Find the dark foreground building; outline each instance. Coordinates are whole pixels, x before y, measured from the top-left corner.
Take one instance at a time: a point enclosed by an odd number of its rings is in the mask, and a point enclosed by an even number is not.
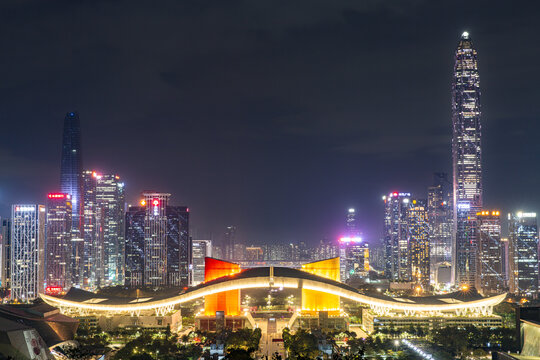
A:
[[[23,358],[32,359],[36,358],[45,359],[54,359],[48,348],[73,339],[79,324],[77,320],[61,314],[58,309],[46,304],[40,304],[38,305],[0,305],[0,354],[7,356],[23,356]]]

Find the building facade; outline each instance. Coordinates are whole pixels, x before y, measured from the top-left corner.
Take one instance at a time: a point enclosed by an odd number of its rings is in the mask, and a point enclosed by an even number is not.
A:
[[[103,267],[103,232],[102,213],[98,207],[96,198],[98,175],[95,171],[85,170],[82,175],[83,183],[83,236],[84,240],[83,251],[84,256],[83,265],[83,286],[86,289],[92,290],[104,284],[103,280],[104,276]]]
[[[501,230],[500,211],[496,210],[484,210],[477,213],[478,223],[477,228],[479,233],[477,234],[478,242],[477,269],[478,273],[476,277],[476,288],[484,295],[498,294],[504,292],[505,286],[503,266],[503,256],[501,242]]]
[[[388,195],[382,197],[385,204],[384,231],[385,265],[385,274],[388,279],[395,280],[406,280],[409,278],[408,249],[408,227],[407,210],[409,205],[411,193],[393,192]]]
[[[11,217],[12,221],[11,238],[11,262],[10,266],[11,280],[11,292],[10,299],[22,302],[27,302],[36,299],[44,290],[45,256],[45,231],[46,209],[44,205],[26,204],[17,204],[12,206]]]
[[[137,287],[143,285],[144,267],[144,252],[145,228],[146,206],[130,206],[126,213],[125,228],[126,226],[125,235],[126,239],[125,250],[125,286]],[[145,202],[144,200],[140,202]]]
[[[212,240],[193,240],[192,243],[192,285],[195,286],[203,282],[204,282],[205,270],[205,257],[213,257],[212,250]]]
[[[189,211],[187,207],[169,205],[170,193],[145,192],[140,206],[130,207],[126,215],[126,249],[125,253],[126,271],[126,285],[131,286],[163,287],[188,286],[190,279],[191,241],[189,234]]]
[[[125,229],[124,220],[125,201],[124,184],[118,175],[110,174],[97,174],[96,201],[101,227],[101,239],[100,244],[102,244],[102,263],[100,264],[103,269],[103,281],[104,285],[109,286],[122,285],[124,282],[124,260],[125,246],[124,233]]]
[[[430,230],[430,253],[431,283],[438,284],[447,280],[439,276],[439,269],[451,266],[452,260],[452,235],[453,225],[452,184],[448,179],[447,173],[434,173],[434,178],[433,185],[428,188],[428,197],[427,201],[428,213],[428,219]]]
[[[340,262],[340,280],[343,282],[353,277],[364,277],[368,275],[370,269],[369,256],[369,248],[367,243],[365,243],[361,237],[343,237],[339,239],[340,249],[339,264]],[[325,259],[320,260],[324,261]]]
[[[409,202],[409,206],[407,212],[408,231],[409,241],[408,245],[409,263],[409,279],[425,288],[429,285],[430,281],[430,230],[428,220],[428,209],[426,200],[418,200],[414,199]]]
[[[464,32],[456,50],[452,91],[452,115],[453,127],[452,150],[453,159],[454,229],[453,258],[454,282],[459,285],[465,284],[475,286],[477,242],[476,235],[476,213],[482,209],[482,184],[480,102],[480,82],[478,69],[477,52],[473,45],[468,33]]]
[[[521,296],[526,296],[536,298],[538,295],[538,283],[539,277],[538,236],[537,217],[536,213],[522,212],[508,215],[509,227],[509,289],[511,293]]]
[[[234,252],[236,243],[236,236],[237,228],[233,225],[229,225],[226,229],[223,235],[223,242],[222,244],[223,258],[230,261],[234,261],[236,257]]]
[[[66,114],[64,121],[61,162],[61,175],[60,188],[62,193],[70,194],[72,203],[72,261],[71,268],[73,286],[80,287],[84,287],[84,250],[83,227],[83,210],[84,206],[83,201],[82,159],[81,146],[81,132],[79,115],[75,112],[70,112]]]
[[[72,208],[71,195],[63,193],[49,193],[47,201],[47,216],[46,220],[47,224],[46,233],[45,278],[47,292],[60,292],[69,290],[71,286],[71,258],[72,252],[71,245]]]

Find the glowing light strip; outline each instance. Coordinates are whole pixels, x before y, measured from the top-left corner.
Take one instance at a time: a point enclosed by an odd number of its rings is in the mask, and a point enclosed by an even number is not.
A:
[[[302,282],[302,288],[336,295],[371,306],[403,311],[417,311],[421,312],[430,311],[447,311],[497,305],[506,298],[506,293],[488,298],[467,302],[432,305],[401,303],[396,301],[377,299],[338,287],[334,285],[322,282],[297,278],[281,277],[256,277],[245,279],[232,279],[226,282],[211,285],[171,298],[145,303],[114,305],[82,303],[58,298],[43,294],[39,295],[44,301],[53,306],[100,311],[123,312],[132,312],[157,309],[184,303],[209,295],[231,290],[268,287],[299,288]]]

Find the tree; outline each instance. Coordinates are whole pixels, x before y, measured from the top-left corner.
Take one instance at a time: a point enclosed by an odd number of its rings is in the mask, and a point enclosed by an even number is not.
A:
[[[286,327],[283,332],[283,336],[284,342],[285,347],[289,353],[289,358],[293,360],[310,359],[316,358],[319,353],[318,346],[318,339],[314,335],[303,329],[299,329],[293,336]]]
[[[225,358],[227,360],[252,360],[250,353],[246,350],[242,349],[230,349],[227,354]]]

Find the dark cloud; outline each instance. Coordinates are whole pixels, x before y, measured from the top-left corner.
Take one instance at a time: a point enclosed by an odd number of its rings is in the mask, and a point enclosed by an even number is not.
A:
[[[540,61],[538,7],[534,2],[477,1],[473,2],[314,0],[288,1],[149,1],[135,0],[71,1],[10,0],[0,3],[0,45],[3,63],[0,69],[0,215],[7,215],[11,202],[43,200],[45,193],[58,187],[62,119],[66,111],[79,110],[83,124],[83,154],[86,167],[118,173],[125,179],[130,202],[135,202],[140,191],[151,188],[171,192],[176,202],[191,206],[195,232],[219,234],[226,224],[237,224],[245,241],[312,241],[339,233],[345,208],[356,205],[369,240],[377,240],[381,226],[381,194],[398,188],[424,196],[433,171],[450,171],[450,87],[454,50],[461,32],[468,29],[479,51],[482,86],[486,203],[506,211],[521,207],[536,210],[540,201],[533,188],[540,173],[533,161],[540,151],[534,134],[538,133],[540,72],[536,68]]]

